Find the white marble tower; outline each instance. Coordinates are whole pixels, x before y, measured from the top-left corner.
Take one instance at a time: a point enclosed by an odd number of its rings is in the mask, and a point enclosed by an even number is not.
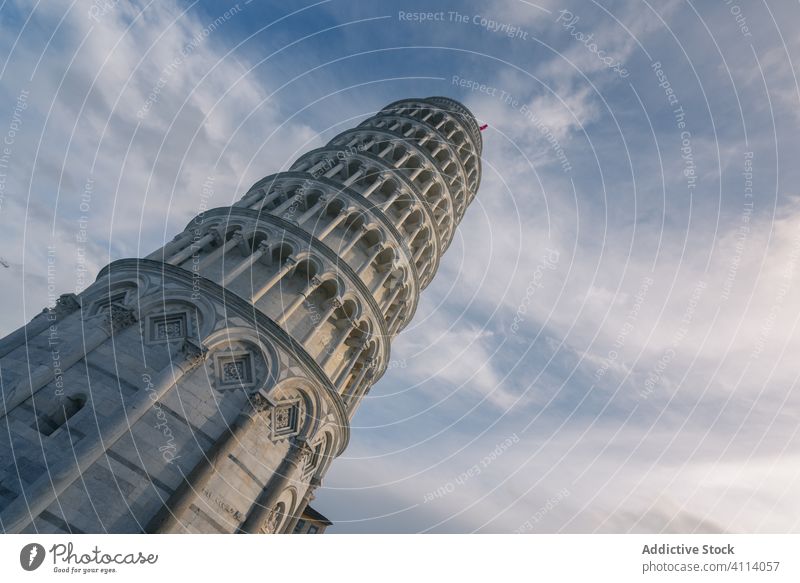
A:
[[[262,178],[233,206],[202,212],[173,241],[143,259],[121,259],[104,268],[93,285],[79,295],[67,294],[25,326],[0,341],[0,529],[6,532],[293,532],[332,460],[344,450],[349,440],[349,421],[362,399],[387,368],[391,340],[413,317],[421,290],[428,285],[480,183],[481,134],[473,116],[463,105],[446,97],[400,100],[296,161],[289,171]]]

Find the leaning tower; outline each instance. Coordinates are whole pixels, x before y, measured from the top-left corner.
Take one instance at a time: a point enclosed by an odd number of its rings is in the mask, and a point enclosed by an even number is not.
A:
[[[143,259],[122,259],[103,268],[94,284],[78,295],[66,294],[24,326],[0,341],[0,529],[6,532],[131,532],[294,533],[332,460],[348,446],[350,420],[362,399],[387,368],[391,341],[413,318],[421,290],[429,284],[480,181],[481,134],[473,116],[463,105],[446,97],[401,100],[300,158],[288,170],[258,180],[235,205],[200,213],[175,239]]]

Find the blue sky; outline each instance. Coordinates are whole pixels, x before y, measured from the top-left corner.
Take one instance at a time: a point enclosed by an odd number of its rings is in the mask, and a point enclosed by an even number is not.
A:
[[[796,3],[672,2],[331,2],[315,3],[93,2],[3,2],[0,9],[0,131],[7,142],[0,194],[1,333],[16,328],[48,304],[48,246],[53,246],[51,277],[56,294],[80,288],[79,256],[86,255],[87,284],[110,259],[145,255],[178,232],[198,212],[204,183],[214,184],[210,206],[227,206],[262,176],[285,168],[298,156],[400,97],[446,95],[463,101],[488,128],[484,135],[483,183],[412,323],[394,343],[392,366],[356,414],[350,448],[334,464],[314,505],[335,522],[334,532],[461,532],[796,531],[798,527],[798,409],[797,375],[800,239],[798,155],[800,12]],[[442,14],[423,23],[408,16],[422,11]]]

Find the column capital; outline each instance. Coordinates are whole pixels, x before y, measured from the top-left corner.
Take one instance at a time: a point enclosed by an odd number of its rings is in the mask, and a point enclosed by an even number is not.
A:
[[[57,317],[62,317],[81,308],[81,304],[75,293],[67,293],[59,296],[53,309]]]
[[[362,337],[354,340],[349,346],[359,351],[363,350],[370,339]]]
[[[274,407],[275,403],[265,394],[260,390],[249,396],[249,400],[244,412],[248,416],[253,419],[270,410]]]
[[[225,242],[225,234],[224,229],[219,226],[213,227],[209,230],[209,234],[211,234],[213,238],[213,242],[217,245],[219,245]]]
[[[183,357],[186,366],[184,370],[188,370],[197,366],[203,363],[208,352],[208,348],[202,344],[192,339],[186,338],[180,348],[180,353]]]
[[[313,449],[306,438],[301,436],[297,436],[290,441],[290,448],[286,456],[285,460],[298,468],[302,466],[308,456],[313,454]]]

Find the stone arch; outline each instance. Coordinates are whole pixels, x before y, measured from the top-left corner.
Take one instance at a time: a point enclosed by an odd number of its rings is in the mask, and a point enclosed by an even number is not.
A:
[[[329,426],[321,430],[316,443],[312,444],[313,454],[317,458],[315,466],[313,468],[312,479],[320,480],[330,466],[338,448],[337,445],[338,440],[334,429]]]
[[[216,226],[222,242],[228,242],[237,232],[242,233],[245,226],[241,220],[242,219],[234,220],[230,219],[224,222],[220,221]]]
[[[271,244],[269,248],[268,254],[270,261],[273,265],[283,265],[287,259],[295,254],[296,250],[296,246],[293,241],[286,240],[284,237],[282,239]]]
[[[271,238],[269,230],[265,229],[258,225],[253,225],[242,233],[244,246],[248,253],[243,253],[244,257],[256,251],[261,244],[268,244]]]
[[[369,217],[361,208],[354,207],[348,208],[348,212],[347,216],[343,222],[343,227],[346,233],[364,227],[367,223]]]
[[[84,317],[97,315],[108,309],[111,304],[132,305],[137,298],[138,293],[146,288],[141,279],[133,280],[126,278],[113,278],[108,284],[101,287],[96,283],[89,287],[81,296],[81,300]]]
[[[300,402],[303,406],[298,424],[296,436],[301,439],[312,441],[317,434],[323,419],[327,415],[328,408],[325,403],[324,389],[314,384],[306,378],[298,377],[289,377],[276,384],[272,389],[269,395],[277,407],[284,403]]]
[[[352,292],[346,292],[343,296],[341,302],[342,306],[338,308],[334,311],[334,318],[338,321],[346,321],[352,323],[361,318],[364,310],[362,302],[358,295]]]
[[[424,224],[425,220],[425,215],[420,207],[415,204],[412,212],[406,217],[401,225],[398,225],[398,230],[404,229],[408,232],[412,231],[414,225],[418,226]]]
[[[204,339],[203,343],[208,349],[206,360],[209,370],[209,378],[218,389],[222,388],[226,390],[233,388],[247,389],[248,393],[260,392],[267,395],[273,390],[281,372],[281,365],[277,349],[269,338],[249,327],[228,327],[223,320],[218,328]],[[229,384],[223,374],[223,368],[230,363],[234,363],[236,369],[241,368],[241,382],[237,383],[233,378]]]
[[[361,238],[368,248],[378,244],[384,244],[386,239],[385,230],[381,228],[374,222],[370,222],[364,226],[364,232]]]
[[[400,255],[396,248],[393,244],[386,244],[382,251],[377,255],[374,261],[378,268],[387,267],[391,266],[399,259]]]
[[[201,294],[188,295],[184,292],[163,290],[151,293],[139,299],[138,307],[140,320],[145,324],[145,342],[156,340],[157,330],[153,330],[154,319],[163,315],[165,317],[185,315],[183,322],[184,334],[185,338],[196,339],[200,340],[212,332],[217,320],[216,310],[213,304]]]
[[[281,494],[270,513],[264,530],[268,533],[282,533],[287,526],[291,522],[291,518],[296,510],[296,506],[298,498],[297,492],[295,486],[288,486]]]
[[[322,261],[317,257],[308,251],[305,251],[294,255],[296,262],[290,273],[292,276],[297,275],[305,275],[308,282],[319,275],[323,270]]]

